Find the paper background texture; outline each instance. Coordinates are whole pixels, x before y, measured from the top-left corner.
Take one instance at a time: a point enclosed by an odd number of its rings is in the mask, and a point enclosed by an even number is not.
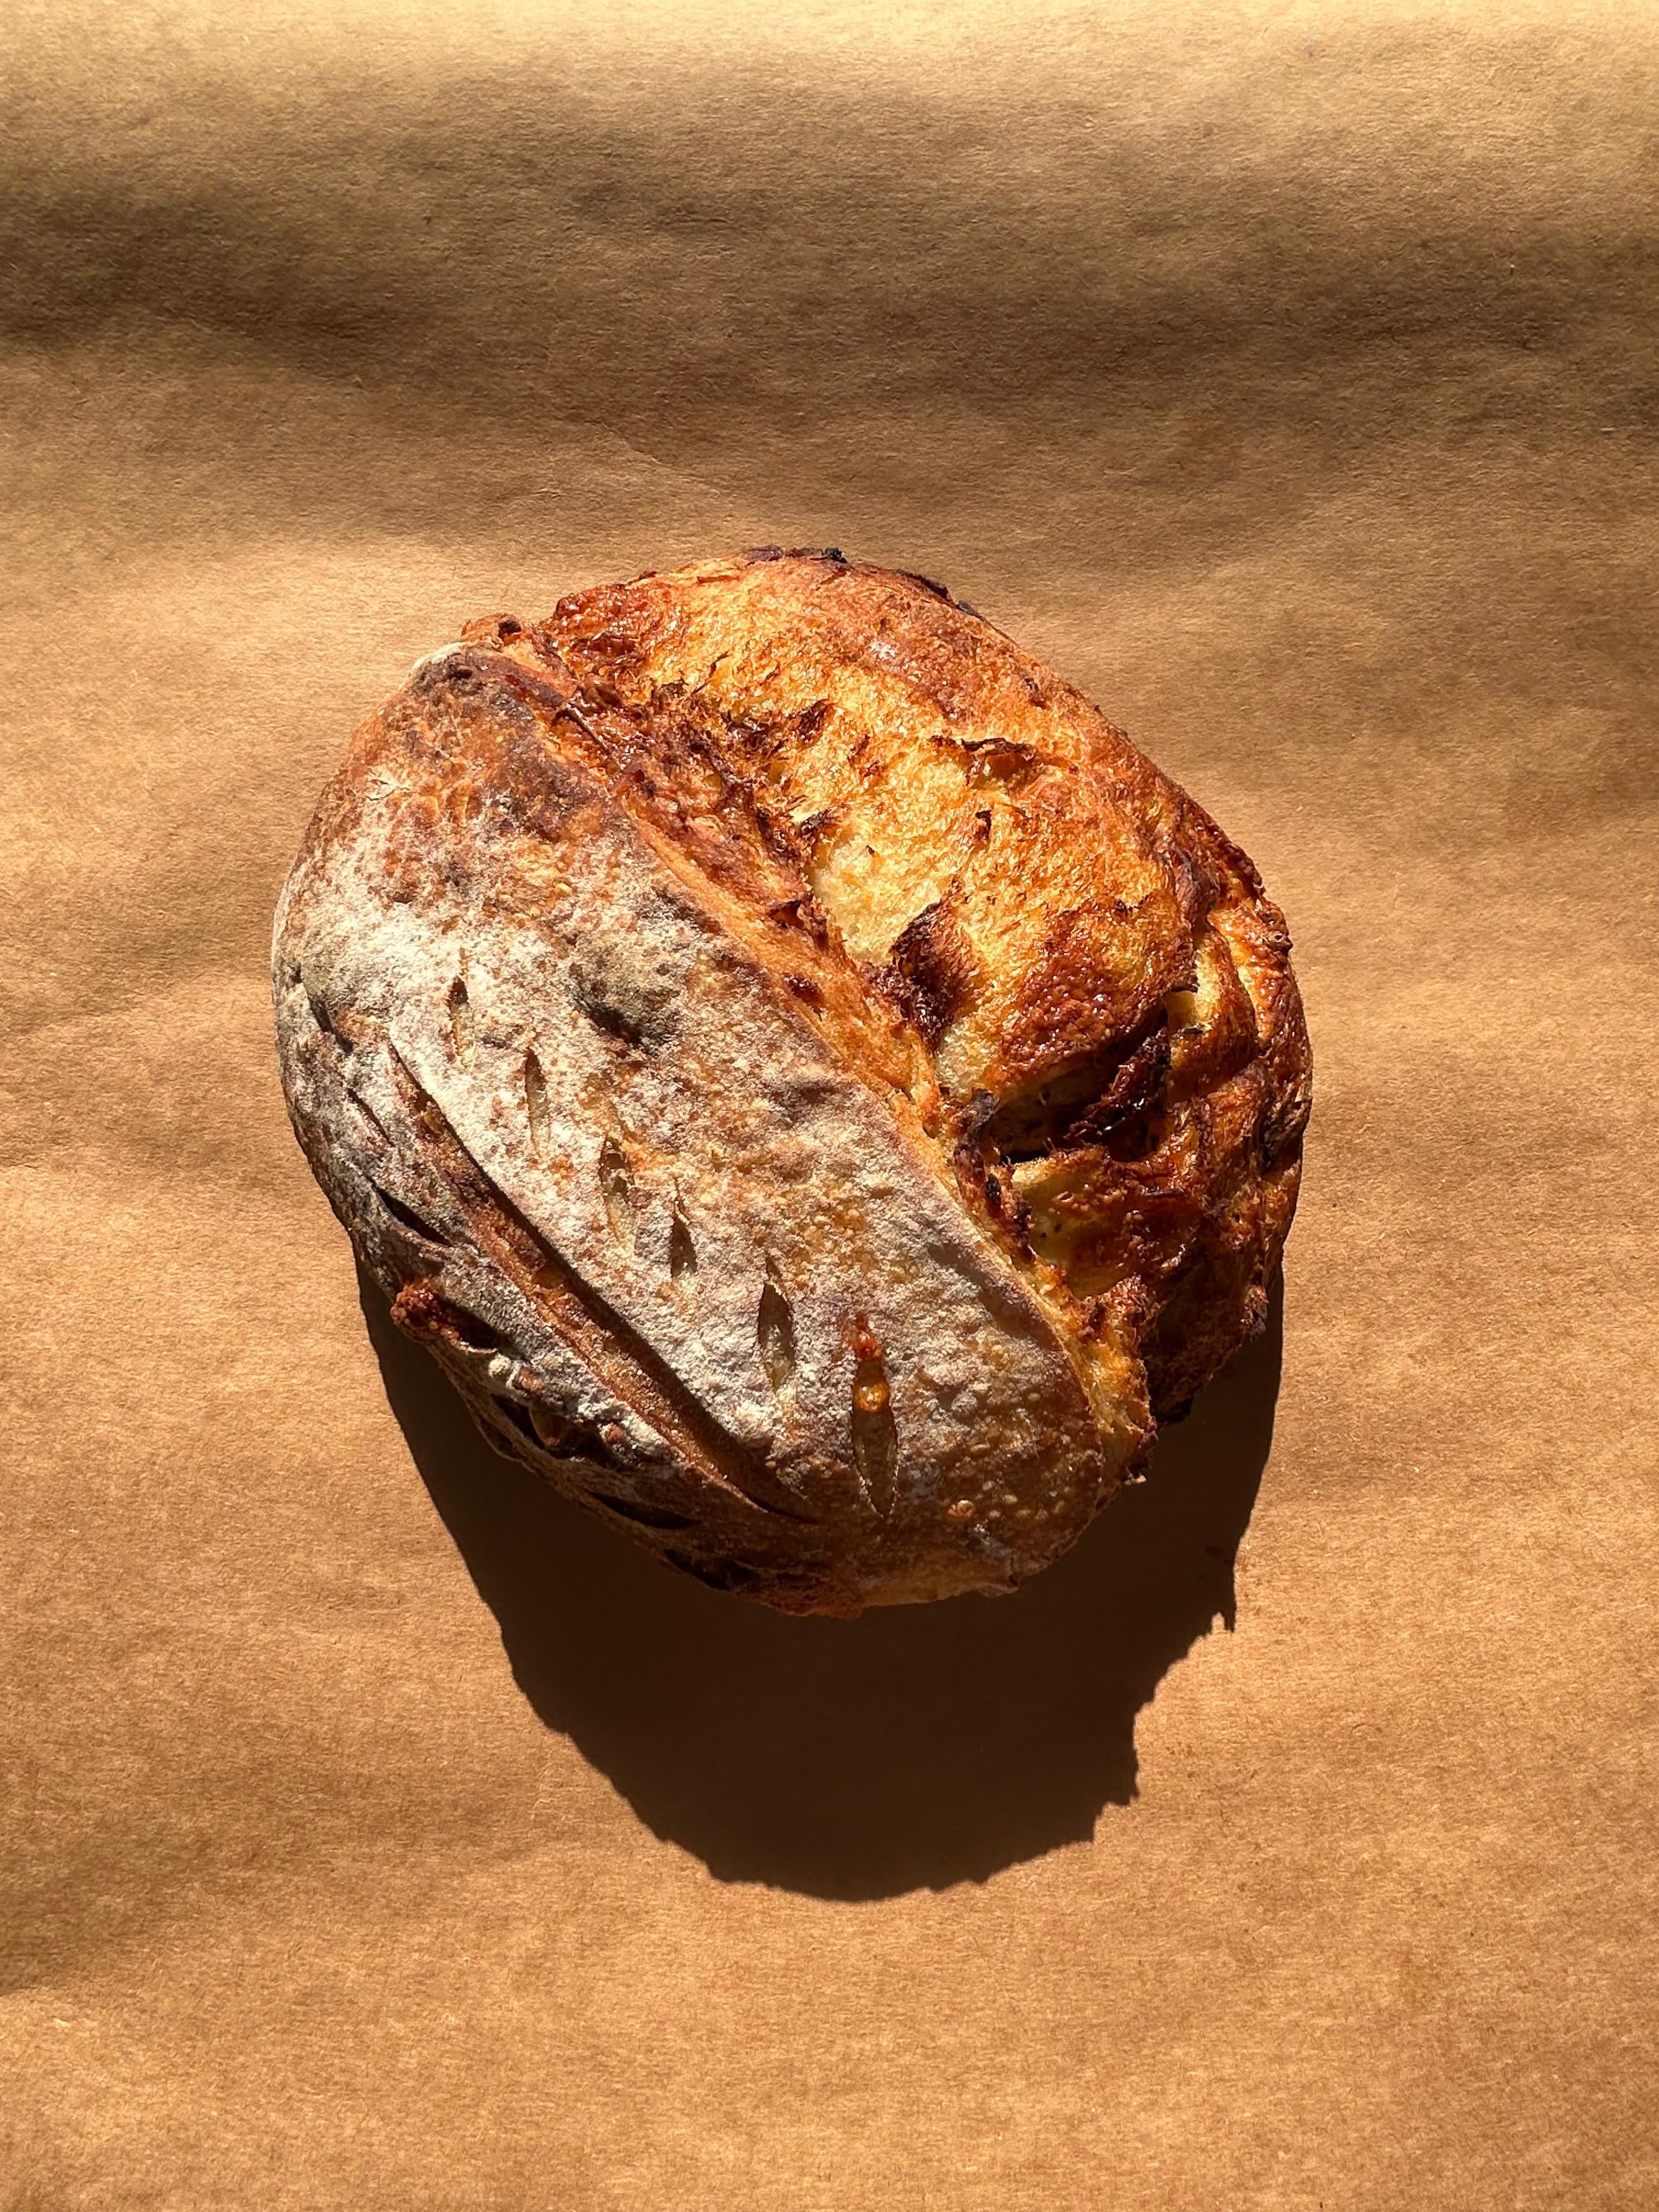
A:
[[[69,5],[6,11],[4,364],[13,546],[5,628],[5,1492],[0,2202],[21,2212],[769,2207],[1014,2212],[1019,2208],[1631,2208],[1659,2203],[1655,1963],[1654,572],[1659,17],[1643,6],[768,6]],[[544,611],[574,586],[769,540],[824,544],[939,576],[1089,690],[1250,850],[1291,921],[1316,1055],[1316,1112],[1281,1320],[1169,1438],[1152,1480],[1021,1595],[841,1624],[783,1621],[673,1578],[491,1456],[373,1304],[289,1134],[272,1061],[265,972],[270,910],[307,816],[356,723],[471,613]]]

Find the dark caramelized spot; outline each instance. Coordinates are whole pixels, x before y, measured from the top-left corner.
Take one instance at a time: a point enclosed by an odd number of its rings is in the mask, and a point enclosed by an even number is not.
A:
[[[932,902],[912,920],[892,945],[885,974],[890,990],[930,1047],[936,1047],[944,1031],[970,1001],[978,966],[976,956],[950,901]]]
[[[1115,1048],[1097,1062],[1055,1078],[1034,1091],[1017,1093],[984,1115],[979,1124],[987,1150],[1008,1161],[1030,1160],[1061,1147],[1103,1144],[1118,1157],[1140,1158],[1160,1126],[1170,1073],[1170,1048],[1167,1028],[1160,1013],[1152,1031],[1125,1048]]]

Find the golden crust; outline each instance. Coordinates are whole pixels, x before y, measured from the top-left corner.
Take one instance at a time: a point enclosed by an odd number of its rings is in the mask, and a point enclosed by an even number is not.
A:
[[[1291,1215],[1310,1092],[1311,1061],[1285,924],[1247,857],[1081,695],[933,583],[818,554],[777,555],[574,594],[544,628],[579,679],[607,683],[645,709],[668,696],[682,698],[800,844],[802,868],[850,950],[904,1009],[932,1051],[970,1198],[988,1176],[1017,1190],[1035,1250],[1055,1263],[1080,1302],[1115,1291],[1143,1306],[1155,1412],[1182,1406],[1258,1323]]]
[[[820,553],[760,553],[574,594],[542,623],[477,622],[366,728],[314,821],[279,914],[275,975],[285,1079],[301,1140],[404,1325],[434,1346],[490,1432],[678,1565],[795,1610],[825,1610],[1010,1586],[1071,1542],[1176,1411],[1260,1322],[1294,1207],[1310,1065],[1284,923],[1243,854],[1079,695],[938,586]]]

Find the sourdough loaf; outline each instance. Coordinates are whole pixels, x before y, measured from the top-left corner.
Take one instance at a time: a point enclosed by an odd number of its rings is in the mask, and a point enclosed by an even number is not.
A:
[[[787,1610],[853,1614],[866,1606],[1009,1589],[1064,1550],[1146,1455],[1156,1431],[1261,1323],[1295,1204],[1311,1065],[1285,926],[1246,857],[1077,691],[937,585],[819,551],[764,550],[573,594],[539,623],[493,617],[426,659],[356,738],[312,823],[278,908],[273,975],[282,1073],[295,1128],[315,1173],[403,1328],[430,1346],[491,1440],[678,1567]]]

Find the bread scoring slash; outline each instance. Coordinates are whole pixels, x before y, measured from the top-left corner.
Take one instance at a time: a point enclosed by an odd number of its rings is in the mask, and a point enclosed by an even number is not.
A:
[[[1311,1062],[1285,925],[1246,857],[1075,690],[936,584],[820,551],[767,549],[570,595],[541,622],[493,617],[426,659],[358,735],[310,825],[276,915],[273,979],[282,1072],[296,1133],[318,1178],[403,1328],[430,1347],[491,1441],[668,1561],[709,1583],[803,1613],[1009,1589],[1063,1552],[1147,1455],[1156,1431],[1261,1324],[1296,1202]]]

